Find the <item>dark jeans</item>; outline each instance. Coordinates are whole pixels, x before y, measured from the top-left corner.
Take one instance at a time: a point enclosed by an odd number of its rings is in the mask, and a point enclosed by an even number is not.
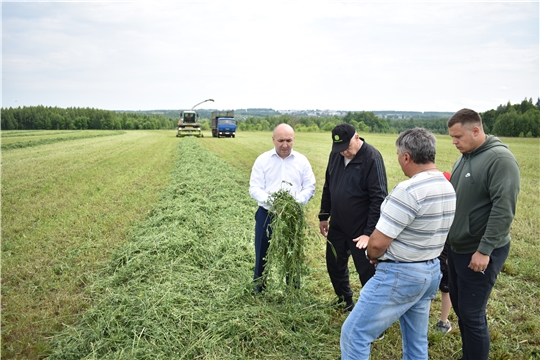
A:
[[[488,300],[499,273],[509,253],[510,243],[500,248],[493,250],[490,257],[490,262],[484,273],[474,271],[468,268],[473,254],[458,254],[450,249],[448,255],[449,269],[449,284],[450,296],[453,308],[457,316],[462,340],[462,360],[487,360],[489,356],[490,336],[486,316],[486,308]]]
[[[265,259],[269,245],[269,234],[271,237],[271,218],[267,210],[262,207],[259,207],[255,215],[255,258],[254,281],[259,282],[256,286],[255,290],[261,292],[264,288],[264,282],[262,278],[266,261]]]
[[[449,245],[445,244],[441,253],[438,258],[440,262],[440,269],[442,274],[442,278],[440,283],[439,286],[439,290],[444,293],[449,293],[449,289],[448,268],[447,262],[449,247]]]
[[[328,273],[332,283],[335,292],[338,297],[345,299],[352,299],[353,293],[350,287],[348,261],[350,256],[352,255],[356,270],[358,272],[361,284],[363,285],[375,274],[375,267],[365,258],[365,249],[360,249],[356,248],[356,243],[349,239],[335,233],[329,233],[326,254],[326,261]]]

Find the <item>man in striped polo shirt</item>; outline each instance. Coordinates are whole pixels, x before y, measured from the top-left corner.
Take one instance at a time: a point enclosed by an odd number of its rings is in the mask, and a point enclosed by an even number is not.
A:
[[[366,251],[366,257],[377,266],[375,274],[361,290],[358,303],[342,326],[341,341],[342,359],[369,359],[371,344],[375,339],[396,321],[400,321],[402,335],[403,359],[428,359],[428,342],[427,338],[429,314],[431,300],[436,296],[441,277],[440,267],[438,257],[442,250],[455,213],[456,195],[452,186],[435,166],[436,140],[433,134],[422,128],[415,128],[402,132],[396,141],[398,161],[403,172],[409,179],[398,184],[388,196],[381,206],[381,215],[374,232],[370,237]]]

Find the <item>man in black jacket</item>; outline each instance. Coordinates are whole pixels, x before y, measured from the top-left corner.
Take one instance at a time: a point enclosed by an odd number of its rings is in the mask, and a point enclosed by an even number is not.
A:
[[[340,305],[350,312],[354,306],[353,293],[350,287],[348,261],[351,254],[357,271],[363,286],[375,273],[374,265],[365,257],[365,248],[379,218],[381,205],[388,193],[385,166],[380,152],[360,138],[353,126],[349,124],[340,124],[335,127],[332,132],[333,145],[326,171],[325,183],[323,189],[320,212],[318,216],[320,221],[320,233],[327,238],[326,261],[329,275]]]

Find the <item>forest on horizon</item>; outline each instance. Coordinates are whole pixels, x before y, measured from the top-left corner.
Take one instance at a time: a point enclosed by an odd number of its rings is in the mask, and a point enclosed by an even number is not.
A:
[[[282,122],[289,124],[297,131],[315,132],[320,131],[330,131],[339,123],[350,123],[361,133],[398,133],[414,127],[423,127],[437,134],[447,134],[447,120],[453,113],[422,112],[372,111],[336,112],[317,110],[309,112],[282,113],[272,109],[239,109],[234,111],[237,119],[238,131],[269,131]],[[176,129],[180,110],[126,111],[115,111],[90,108],[69,108],[47,107],[41,105],[27,107],[1,108],[0,126],[1,130],[107,130]],[[520,104],[501,104],[497,108],[480,113],[486,133],[507,137],[540,137],[540,98],[534,104],[532,98],[524,99]],[[209,116],[212,110],[199,110],[201,126],[203,130],[210,130]]]

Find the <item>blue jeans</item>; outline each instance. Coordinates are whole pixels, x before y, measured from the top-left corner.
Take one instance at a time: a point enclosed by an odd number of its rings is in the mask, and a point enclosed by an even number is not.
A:
[[[363,287],[357,304],[342,326],[340,343],[342,358],[354,360],[369,359],[371,343],[396,321],[400,321],[403,349],[403,359],[428,359],[428,342],[427,337],[430,306],[431,301],[436,295],[441,277],[440,267],[438,258],[426,262],[414,263],[404,263],[382,262],[377,265],[375,274]]]
[[[488,300],[499,273],[509,253],[510,243],[502,247],[492,251],[489,263],[484,273],[474,271],[468,268],[473,254],[458,254],[450,249],[448,256],[449,268],[449,287],[452,306],[458,318],[458,323],[462,340],[462,360],[487,360],[489,356],[490,336],[486,316],[486,308]]]

